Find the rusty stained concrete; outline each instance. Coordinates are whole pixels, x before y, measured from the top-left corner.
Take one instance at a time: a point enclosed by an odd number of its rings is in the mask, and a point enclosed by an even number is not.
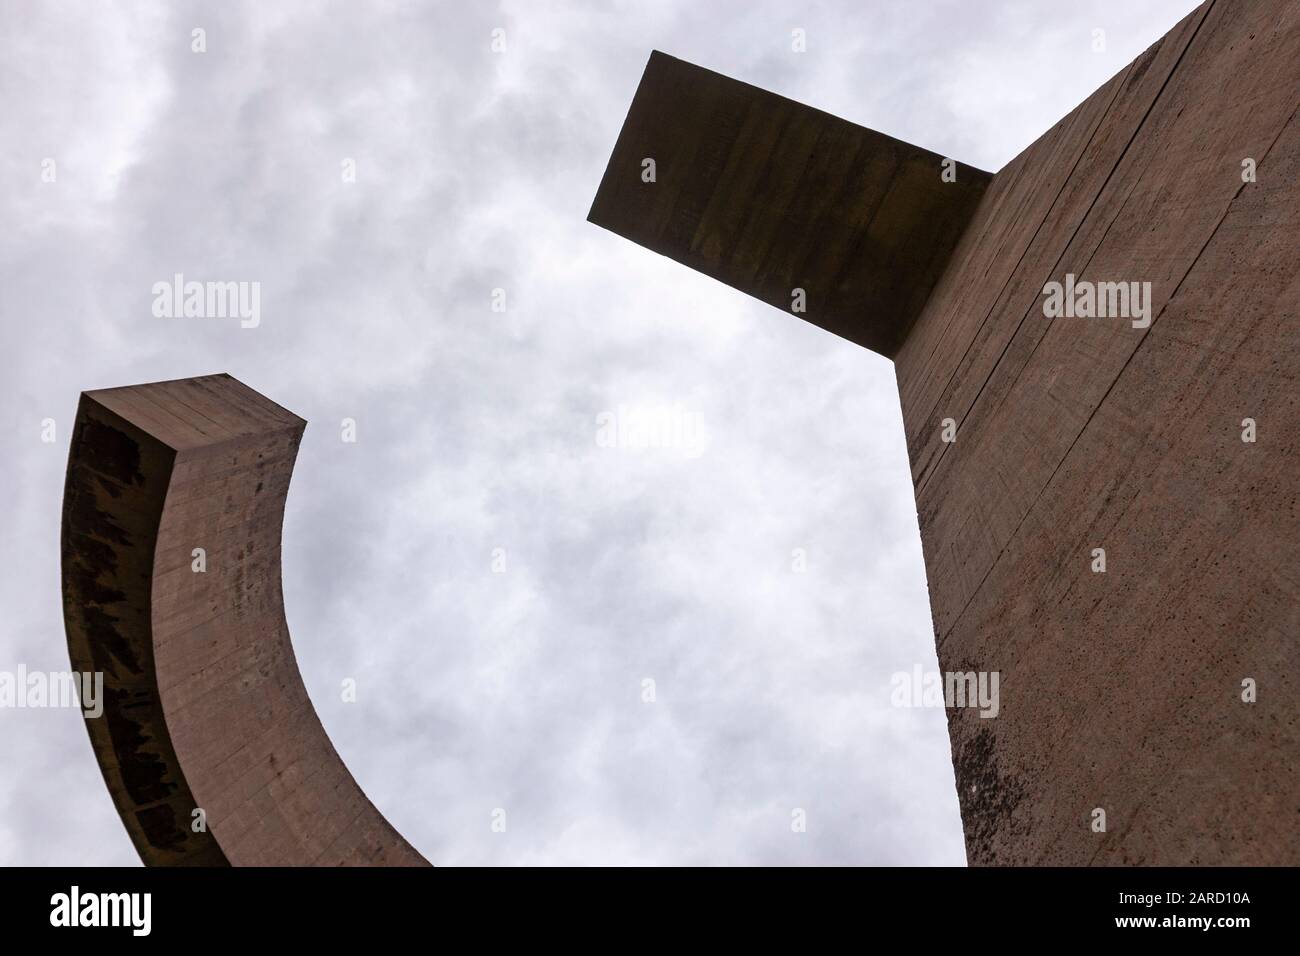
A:
[[[807,281],[810,302],[839,303],[805,318],[895,359],[941,670],[998,672],[1001,713],[989,720],[968,709],[948,712],[953,762],[970,864],[1300,864],[1300,609],[1297,422],[1300,400],[1300,125],[1300,4],[1283,0],[1210,1],[1200,7],[983,185],[946,193],[952,206],[928,249],[904,232],[883,256],[867,210],[843,208],[846,184],[864,198],[881,174],[921,152],[866,130],[854,134],[819,112],[656,54],[651,59],[592,209],[592,221],[788,310],[787,283]],[[1042,288],[1069,273],[1090,281],[1151,281],[1154,323],[1139,330],[1127,319],[1045,318]],[[911,285],[878,298],[845,292],[885,289],[871,278],[884,262]],[[662,156],[657,184],[641,183],[635,159]],[[1258,441],[1241,441],[1244,418],[1258,421]],[[940,202],[938,168],[930,168],[928,201]],[[1091,571],[1094,548],[1106,549],[1107,572]],[[1257,681],[1258,702],[1241,700],[1246,678]],[[1241,179],[1246,157],[1257,160],[1257,182]],[[925,302],[913,324],[906,318],[912,294]],[[1106,832],[1091,829],[1096,808],[1106,810]],[[944,419],[956,422],[955,442],[943,441]],[[815,142],[835,143],[811,162]],[[911,270],[889,256],[916,256]]]

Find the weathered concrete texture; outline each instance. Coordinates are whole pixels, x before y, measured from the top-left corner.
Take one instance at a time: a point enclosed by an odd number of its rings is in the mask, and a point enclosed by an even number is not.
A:
[[[944,157],[658,52],[652,53],[588,217],[593,222],[788,312],[794,305],[793,289],[804,289],[806,310],[799,317],[882,354],[892,356],[924,304],[989,181],[991,174],[956,163],[954,181],[944,182]],[[643,160],[655,160],[655,182],[643,180]]]
[[[982,719],[974,709],[950,710],[950,737],[969,859],[973,864],[1300,864],[1300,524],[1297,520],[1300,312],[1300,4],[1286,0],[1210,0],[994,176],[936,285],[919,280],[926,304],[898,350],[877,347],[864,335],[845,336],[894,356],[942,670],[1000,672],[1000,714]],[[722,254],[769,242],[773,220],[750,210],[754,182],[798,182],[804,209],[843,202],[839,188],[872,154],[844,156],[838,174],[802,179],[810,149],[743,146],[762,158],[760,175],[730,147],[768,130],[751,98],[720,89],[695,108],[685,91],[657,92],[675,73],[651,62],[591,218],[772,302],[763,286]],[[1151,283],[1150,327],[1135,328],[1130,318],[1047,318],[1044,286],[1069,274],[1087,282]],[[683,195],[640,192],[629,163],[655,142],[664,168],[691,167]],[[782,235],[781,262],[814,263],[823,250],[816,218]],[[826,272],[801,271],[814,292],[829,276],[871,269],[872,243]],[[676,104],[686,119],[657,116],[659,103]],[[1243,419],[1257,422],[1257,441],[1242,441]],[[808,316],[842,335],[852,316],[829,322]],[[1093,572],[1094,549],[1105,549],[1106,571]],[[1257,684],[1257,702],[1242,701],[1247,679]],[[1092,829],[1096,809],[1105,810],[1105,832]],[[1256,182],[1242,180],[1247,159],[1255,163]],[[956,424],[955,442],[943,440],[948,419]]]
[[[942,669],[1001,671],[1001,715],[994,720],[952,710],[949,730],[971,863],[1136,864],[1300,864],[1300,724],[1296,681],[1300,665],[1300,535],[1296,521],[1300,281],[1296,241],[1300,231],[1300,3],[1207,2],[999,173],[896,361]],[[1068,273],[1086,281],[1151,281],[1153,324],[1144,331],[1125,318],[1044,318],[1042,287]],[[1240,440],[1244,418],[1258,421],[1258,442]],[[1258,681],[1258,703],[1240,699],[1246,677]],[[1093,548],[1105,548],[1107,572],[1091,571]],[[1089,828],[1094,807],[1106,810],[1106,833]],[[1242,182],[1245,158],[1258,162],[1258,182]],[[943,419],[957,422],[956,442],[942,441]]]
[[[386,822],[350,776],[320,723],[299,674],[284,616],[280,576],[282,514],[304,421],[225,374],[83,393],[73,437],[64,506],[63,565],[66,628],[73,669],[104,672],[107,703],[103,718],[86,720],[92,745],[120,815],[143,861],[149,865],[423,865],[427,862]],[[206,572],[192,571],[193,549],[206,550]],[[205,811],[207,832],[193,830],[195,808]]]

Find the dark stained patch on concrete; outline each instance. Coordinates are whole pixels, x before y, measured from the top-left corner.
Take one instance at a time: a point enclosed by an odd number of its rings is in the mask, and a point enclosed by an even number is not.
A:
[[[135,847],[147,865],[164,862],[219,866],[226,861],[209,833],[194,833],[188,825],[194,804],[170,741],[152,668],[150,579],[158,528],[173,452],[83,395],[74,429],[64,499],[62,558],[65,622],[73,670],[104,674],[103,714],[85,723],[107,785]],[[154,482],[147,481],[146,470],[154,472]]]
[[[968,862],[972,865],[995,862],[997,841],[1005,839],[1015,830],[1015,815],[1027,792],[1025,784],[1005,773],[998,758],[996,733],[986,724],[964,734],[954,746],[954,770],[958,785],[959,804],[966,835]],[[955,741],[961,734],[954,726],[960,721],[988,721],[977,716],[958,715],[949,711],[949,725]]]

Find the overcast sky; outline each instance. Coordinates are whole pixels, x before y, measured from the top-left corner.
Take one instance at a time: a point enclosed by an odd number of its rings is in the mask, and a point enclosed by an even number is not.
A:
[[[584,219],[651,48],[656,48],[985,169],[997,170],[1196,6],[1193,0],[744,2],[498,3],[4,3],[0,4],[0,524],[0,671],[67,669],[57,558],[69,430],[80,390],[226,371],[309,420],[288,503],[283,554],[287,613],[303,675],[329,734],[369,797],[435,864],[963,864],[965,860],[943,711],[890,707],[890,675],[935,662],[922,556],[891,363],[587,223]],[[74,710],[0,710],[0,864],[137,864]],[[261,322],[154,317],[151,286],[173,277],[261,282]],[[700,440],[667,450],[600,447],[598,415],[672,409]],[[357,443],[340,441],[342,418],[357,420]],[[791,52],[792,29],[806,30],[807,53]],[[493,809],[507,811],[506,833],[491,832]],[[56,419],[57,441],[40,441],[44,418]],[[359,683],[356,703],[340,699],[346,678]],[[206,53],[193,52],[193,29],[206,30]],[[792,832],[794,809],[806,811],[807,832]],[[1106,30],[1106,51],[1093,51],[1093,29]]]

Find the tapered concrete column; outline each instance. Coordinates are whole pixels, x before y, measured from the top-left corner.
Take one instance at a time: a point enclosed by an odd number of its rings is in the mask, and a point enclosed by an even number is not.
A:
[[[991,179],[956,191],[925,175],[892,196],[902,205],[881,235],[866,201],[884,166],[927,167],[919,152],[863,130],[853,147],[822,152],[824,115],[657,55],[652,58],[593,206],[591,220],[784,308],[784,287],[798,278],[813,290],[806,319],[894,358],[924,551],[939,664],[944,672],[999,675],[997,716],[967,707],[948,711],[953,761],[969,862],[1053,864],[1300,864],[1300,686],[1300,444],[1296,428],[1300,375],[1300,124],[1300,4],[1279,0],[1206,2]],[[1052,283],[1079,291],[1078,308],[1055,314],[1047,304]],[[639,183],[634,162],[640,154],[661,157],[658,183]],[[909,224],[941,220],[926,243]],[[1098,316],[1097,301],[1118,302],[1121,283],[1126,306]],[[883,296],[881,275],[902,277],[904,285]]]

